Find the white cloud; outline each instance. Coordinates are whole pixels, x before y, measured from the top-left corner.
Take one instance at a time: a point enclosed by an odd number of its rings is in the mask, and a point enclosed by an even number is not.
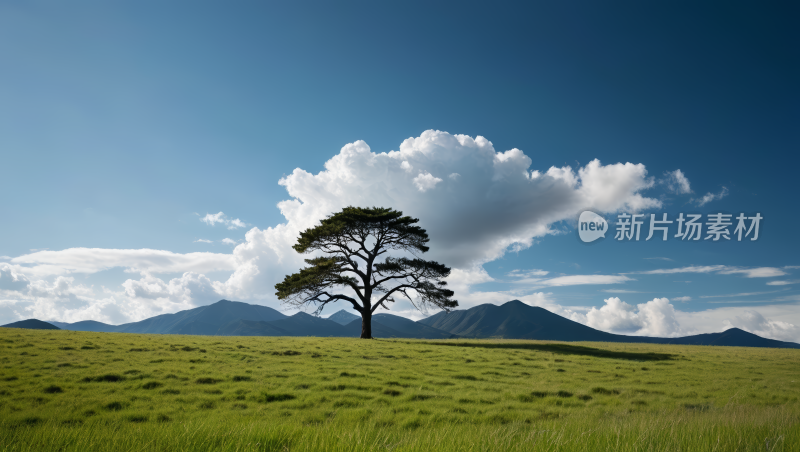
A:
[[[761,268],[740,269],[734,268],[721,271],[718,273],[725,274],[742,274],[749,278],[771,277],[782,276],[787,274],[778,268],[770,267],[759,267]]]
[[[543,278],[550,272],[542,270],[532,270],[526,271],[518,270],[514,270],[507,275],[513,278],[519,278],[510,281],[515,284],[523,284],[535,287],[553,287],[583,285],[599,285],[623,283],[634,279],[622,275],[566,275],[548,278]]]
[[[710,266],[691,266],[667,269],[660,269],[638,272],[634,273],[641,274],[664,274],[687,273],[708,273],[731,274],[742,274],[748,278],[775,277],[787,274],[779,268],[771,267],[744,268],[738,267],[734,267],[723,265],[712,265]]]
[[[205,239],[200,239],[196,240],[192,243],[205,243],[209,244],[214,242],[213,241]]]
[[[635,307],[624,302],[617,297],[613,297],[603,300],[606,304],[599,309],[593,308],[586,314],[587,320],[586,324],[591,327],[614,333],[661,337],[673,337],[683,335],[683,330],[676,318],[676,311],[667,298],[656,298],[643,304],[639,304]]]
[[[679,194],[688,194],[692,192],[689,181],[681,170],[679,169],[671,172],[667,172],[662,183],[666,184],[668,189],[674,193]]]
[[[234,219],[228,217],[221,211],[216,214],[207,214],[199,220],[211,226],[219,223],[227,226],[227,229],[231,230],[244,227],[247,225],[238,218]]]
[[[203,275],[191,272],[186,272],[179,278],[174,278],[167,283],[162,280],[144,272],[139,280],[128,279],[122,285],[125,293],[128,297],[167,301],[193,307],[199,304],[205,304],[217,301],[222,297],[214,290],[212,281]]]
[[[425,192],[429,190],[434,188],[439,182],[442,182],[442,179],[433,176],[429,173],[421,173],[412,180],[414,184],[420,192]]]
[[[147,249],[128,249],[72,248],[60,251],[42,251],[13,258],[10,263],[15,264],[28,265],[19,267],[19,271],[29,277],[35,276],[39,277],[75,273],[93,273],[119,267],[130,269],[136,272],[163,273],[178,273],[189,271],[204,273],[215,271],[233,271],[236,267],[235,257],[228,254],[201,252],[181,254],[168,251]]]
[[[222,243],[230,245],[235,245],[238,243],[234,240],[229,238],[224,238],[222,241]]]
[[[773,303],[779,300],[776,299],[764,300],[754,300],[724,300],[708,301],[705,303],[714,304],[746,304],[750,305],[762,303]]]
[[[725,197],[729,194],[729,190],[723,186],[720,192],[716,194],[710,192],[705,195],[701,198],[691,200],[698,206],[703,206],[706,204],[715,200],[719,200]]]
[[[594,160],[578,171],[581,184],[579,191],[592,208],[607,212],[618,210],[623,207],[635,211],[661,207],[662,203],[655,199],[643,197],[640,192],[653,186],[654,182],[652,178],[647,178],[647,172],[643,164],[634,164],[630,163],[602,166],[599,160]]]
[[[643,292],[631,290],[621,289],[603,289],[599,291],[601,292],[610,293],[619,293],[628,294],[639,293],[643,293]]]
[[[536,283],[542,286],[553,287],[563,286],[586,285],[616,284],[634,280],[623,275],[568,275],[542,280]]]
[[[716,295],[711,295],[699,296],[705,299],[710,298],[714,298],[737,297],[742,297],[756,295],[770,294],[773,293],[782,292],[782,290],[777,290],[773,291],[760,292],[738,293],[734,294]]]
[[[673,297],[672,299],[673,301],[682,302],[687,302],[692,300],[691,296],[682,296],[678,297]]]
[[[407,172],[411,172],[413,170],[413,166],[407,161],[403,161],[400,165],[401,169],[402,169]]]
[[[676,268],[666,269],[660,269],[638,272],[640,274],[663,274],[686,273],[710,273],[719,271],[728,267],[721,265],[714,265],[712,266],[692,266]]]
[[[224,224],[226,221],[224,212],[220,212],[216,214],[207,214],[199,220],[211,226],[213,226],[218,223]]]
[[[537,269],[527,270],[523,270],[515,269],[508,273],[508,277],[509,276],[517,278],[534,277],[545,276],[550,272],[543,270]]]
[[[800,280],[778,280],[776,281],[770,281],[765,284],[770,285],[779,286],[784,285],[788,285],[800,283]]]

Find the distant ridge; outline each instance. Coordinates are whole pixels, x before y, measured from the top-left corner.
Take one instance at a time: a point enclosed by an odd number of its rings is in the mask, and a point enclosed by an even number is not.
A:
[[[800,348],[800,344],[763,338],[754,334],[735,328],[718,333],[711,333],[675,338],[664,338],[637,336],[627,336],[603,332],[552,313],[542,308],[527,305],[518,300],[513,300],[499,306],[486,304],[463,310],[457,310],[449,313],[441,312],[418,322],[461,336],[471,338],[487,338],[491,337],[511,339],[640,343],[735,346],[783,348]]]
[[[11,328],[34,329],[42,329],[59,330],[60,328],[50,323],[46,322],[36,319],[27,319],[0,326],[0,327]]]
[[[361,317],[342,310],[332,315],[337,319],[325,319],[302,312],[287,316],[271,308],[234,301],[222,300],[207,306],[153,317],[137,322],[115,326],[95,321],[84,321],[72,323],[52,322],[62,329],[75,331],[114,332],[145,334],[217,335],[224,336],[307,336],[330,337],[359,337],[361,330]],[[452,334],[397,316],[386,314],[379,314],[373,317],[373,336],[379,338],[420,338],[435,339],[452,337]],[[383,321],[398,329],[380,323]]]
[[[518,300],[513,300],[499,306],[487,304],[448,313],[441,312],[417,322],[395,315],[383,313],[373,315],[373,337],[380,338],[447,339],[452,338],[493,338],[559,341],[576,341],[761,347],[782,348],[800,348],[800,344],[769,339],[735,328],[721,332],[674,338],[627,336],[603,332],[552,313],[543,308],[530,306]],[[361,318],[343,309],[326,319],[300,312],[289,317],[271,308],[234,301],[222,300],[213,304],[171,314],[164,314],[140,321],[116,326],[94,321],[85,321],[73,323],[47,322],[31,319],[9,324],[4,327],[43,329],[62,329],[75,331],[234,336],[288,336],[359,337],[361,329]]]
[[[77,331],[138,333],[143,334],[181,334],[204,335],[217,335],[220,328],[227,324],[238,320],[261,321],[270,321],[283,319],[288,317],[276,310],[268,307],[226,300],[222,300],[209,305],[182,311],[172,314],[165,314],[153,317],[140,321],[116,326],[94,321],[87,321],[72,323],[64,323],[56,322],[61,329]]]

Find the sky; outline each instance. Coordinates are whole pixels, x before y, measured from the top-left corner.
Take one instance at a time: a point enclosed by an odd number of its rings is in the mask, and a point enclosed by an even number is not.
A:
[[[392,207],[415,217],[431,236],[429,257],[454,268],[449,281],[461,308],[518,299],[605,331],[634,335],[675,336],[720,331],[735,326],[772,339],[800,341],[800,211],[796,208],[800,109],[800,38],[798,6],[787,3],[624,2],[449,3],[437,2],[106,2],[5,1],[0,8],[0,324],[28,318],[71,322],[90,319],[118,324],[229,299],[264,305],[292,313],[274,297],[274,284],[303,267],[303,257],[290,249],[300,231],[347,205]],[[606,237],[587,244],[579,239],[578,216],[589,209],[608,221]],[[620,214],[644,214],[640,240],[614,239]],[[700,215],[704,228],[700,241],[676,238],[678,215]],[[731,214],[730,239],[706,240],[709,215]],[[760,216],[758,240],[735,235],[738,215]],[[651,215],[671,220],[668,240],[647,239]],[[397,302],[390,312],[418,320],[435,311],[416,312],[408,302]],[[347,306],[327,306],[325,316]]]

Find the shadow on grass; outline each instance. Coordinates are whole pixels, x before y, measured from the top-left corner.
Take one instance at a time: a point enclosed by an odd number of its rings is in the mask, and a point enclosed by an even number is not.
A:
[[[481,348],[506,349],[517,349],[549,352],[561,355],[578,355],[605,358],[622,359],[640,361],[662,361],[675,358],[676,356],[672,354],[662,353],[643,353],[616,351],[606,350],[589,347],[555,343],[551,344],[502,343],[454,342],[423,342],[427,345]]]

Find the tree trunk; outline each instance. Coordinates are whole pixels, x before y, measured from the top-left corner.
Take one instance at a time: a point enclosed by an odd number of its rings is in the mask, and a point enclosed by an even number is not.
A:
[[[362,313],[362,330],[360,338],[365,339],[372,339],[372,326],[371,324],[372,316],[371,312]]]

